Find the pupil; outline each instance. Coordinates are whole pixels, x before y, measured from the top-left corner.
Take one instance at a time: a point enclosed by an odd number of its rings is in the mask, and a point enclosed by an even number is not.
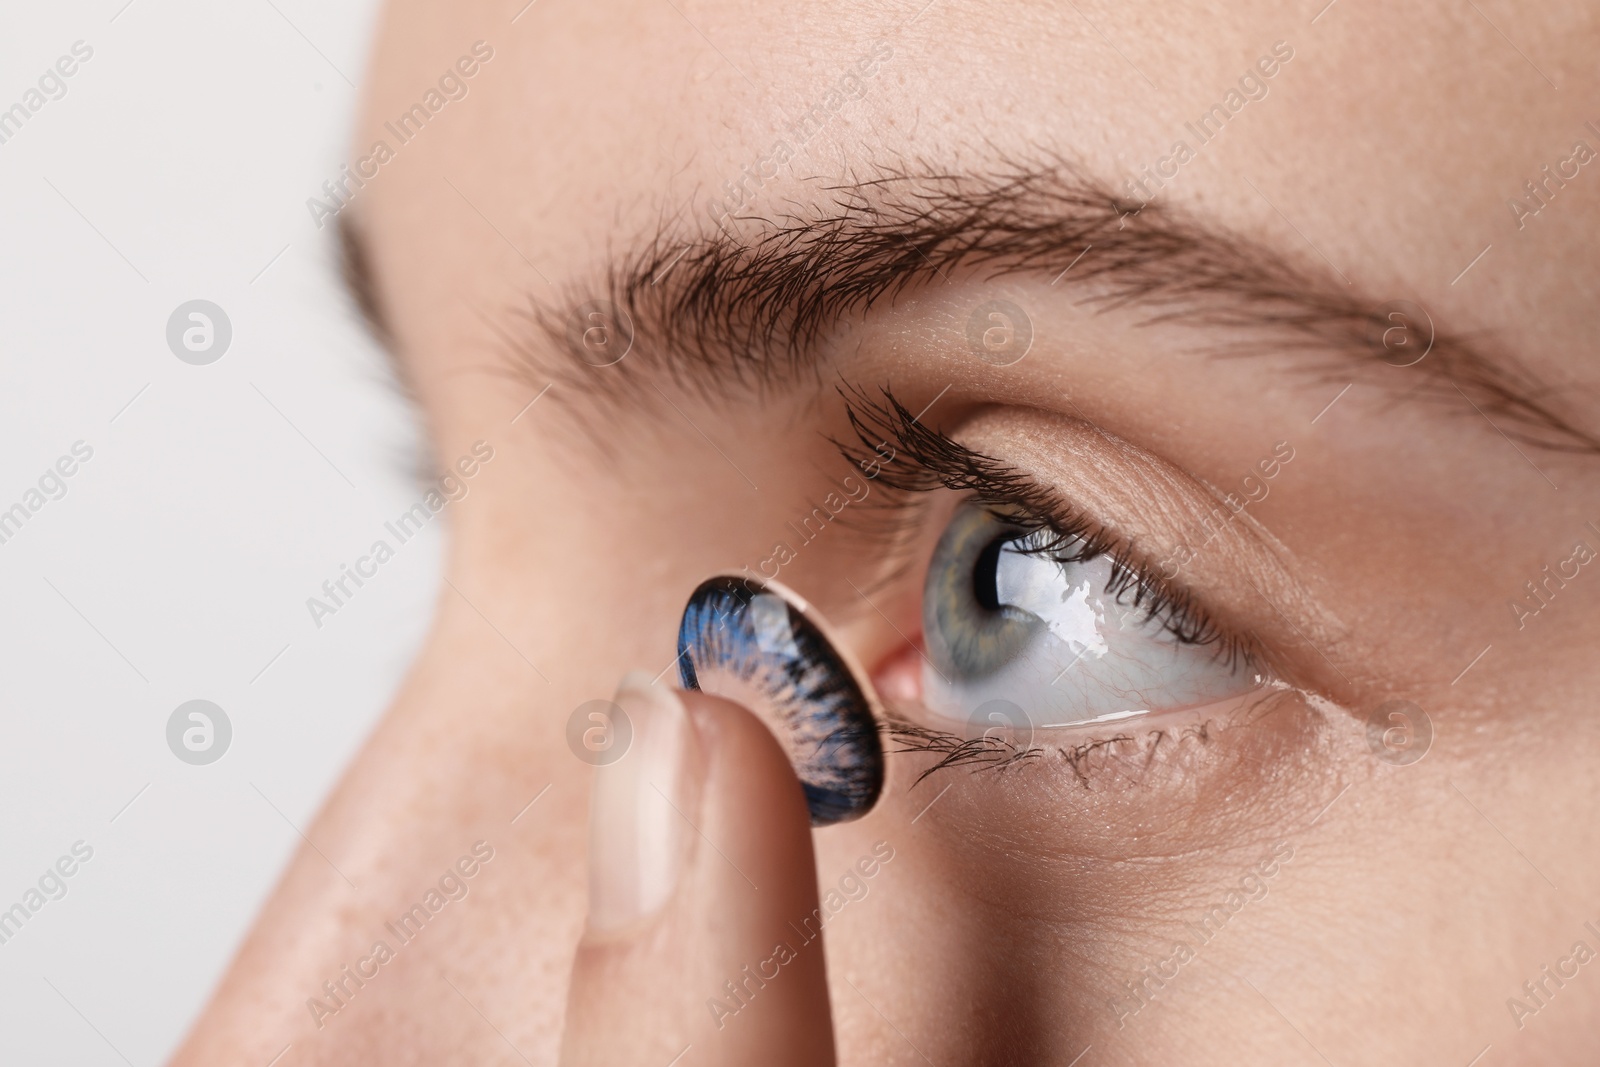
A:
[[[1010,542],[1009,538],[1000,538],[993,541],[981,551],[976,560],[973,573],[973,590],[976,601],[983,609],[993,612],[1001,608],[996,581],[1001,550]]]

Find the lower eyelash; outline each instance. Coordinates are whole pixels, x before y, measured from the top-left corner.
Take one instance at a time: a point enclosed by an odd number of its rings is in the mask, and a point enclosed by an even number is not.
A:
[[[937,753],[941,758],[920,772],[911,784],[912,788],[937,772],[960,766],[968,767],[970,773],[1008,770],[1028,765],[1045,766],[1053,755],[1068,765],[1079,785],[1091,786],[1090,762],[1097,754],[1109,752],[1115,746],[1142,743],[1148,762],[1177,731],[1164,727],[1150,728],[1142,740],[1129,732],[1091,738],[1071,746],[1050,746],[1034,742],[1022,747],[999,737],[984,736],[969,738],[893,718],[883,728],[900,746],[887,751],[894,754],[917,753]],[[1209,740],[1209,723],[1202,721],[1185,727],[1179,736],[1205,742]]]
[[[937,753],[942,758],[922,771],[911,784],[912,788],[936,772],[952,767],[965,766],[974,771],[1004,769],[1034,760],[1043,755],[1044,749],[1034,745],[1018,746],[1002,738],[985,735],[975,738],[964,738],[952,733],[927,727],[899,718],[892,717],[885,720],[881,730],[901,747],[887,750],[892,753]]]
[[[1065,764],[1082,788],[1104,784],[1105,763],[1118,762],[1134,784],[1146,787],[1160,762],[1172,760],[1185,744],[1208,746],[1213,742],[1217,725],[1233,728],[1260,722],[1284,707],[1280,700],[1300,701],[1325,720],[1338,710],[1333,705],[1302,690],[1276,684],[1226,712],[1210,712],[1176,724],[1150,725],[1138,731],[1086,736],[1072,743],[1053,743],[1035,738],[1022,746],[997,735],[969,738],[920,725],[895,714],[887,716],[881,729],[898,746],[885,749],[890,754],[937,754],[940,758],[917,775],[912,786],[942,770],[965,766],[971,774],[1033,766],[1047,771],[1052,765]]]

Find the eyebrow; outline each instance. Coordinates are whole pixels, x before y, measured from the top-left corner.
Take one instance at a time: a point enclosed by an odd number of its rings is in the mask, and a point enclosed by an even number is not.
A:
[[[776,386],[830,370],[821,350],[833,329],[920,286],[1027,274],[1047,278],[1098,312],[1136,310],[1145,324],[1170,323],[1229,332],[1211,351],[1230,356],[1293,352],[1312,357],[1305,367],[1329,381],[1343,380],[1352,366],[1384,363],[1391,308],[1307,269],[1283,253],[1158,203],[1129,201],[1066,160],[1039,165],[1002,163],[981,174],[924,167],[879,169],[856,181],[807,183],[817,195],[767,215],[724,216],[713,223],[680,216],[664,219],[651,236],[606,266],[595,281],[568,289],[560,303],[533,299],[516,313],[526,330],[501,331],[525,368],[593,387],[572,323],[600,300],[630,332],[637,357],[621,365],[624,396],[661,376],[709,392]],[[1410,398],[1480,414],[1512,441],[1561,452],[1600,454],[1600,438],[1549,406],[1553,392],[1507,352],[1488,355],[1476,342],[1442,331],[1430,318],[1431,347],[1403,391]],[[574,357],[562,368],[548,365],[551,346]]]

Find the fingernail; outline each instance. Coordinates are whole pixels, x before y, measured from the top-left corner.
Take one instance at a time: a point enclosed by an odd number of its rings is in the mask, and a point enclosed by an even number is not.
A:
[[[695,750],[693,730],[684,705],[672,688],[652,684],[650,675],[632,671],[623,677],[614,699],[630,719],[633,743],[620,759],[597,768],[593,786],[590,821],[590,873],[589,930],[599,933],[613,932],[657,913],[673,894],[686,859],[694,795],[692,766]]]

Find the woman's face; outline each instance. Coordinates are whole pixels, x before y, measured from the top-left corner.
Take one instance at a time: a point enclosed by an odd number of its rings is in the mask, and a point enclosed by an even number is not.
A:
[[[300,1062],[552,1062],[583,908],[588,759],[568,722],[629,669],[674,677],[678,615],[695,584],[721,570],[775,578],[811,601],[873,678],[893,719],[885,794],[869,816],[814,833],[820,884],[842,901],[827,926],[827,964],[841,1063],[1448,1063],[1575,1063],[1600,1020],[1600,839],[1597,829],[1600,466],[1589,408],[1600,181],[1594,18],[1582,5],[1158,4],[745,4],[651,0],[598,7],[548,2],[392,4],[381,29],[351,160],[366,179],[339,214],[361,243],[373,297],[445,466],[492,447],[460,503],[433,636],[393,710],[330,803],[296,862],[187,1052],[199,1059],[293,1047]],[[332,1013],[307,1005],[478,840],[492,847],[466,898]]]

